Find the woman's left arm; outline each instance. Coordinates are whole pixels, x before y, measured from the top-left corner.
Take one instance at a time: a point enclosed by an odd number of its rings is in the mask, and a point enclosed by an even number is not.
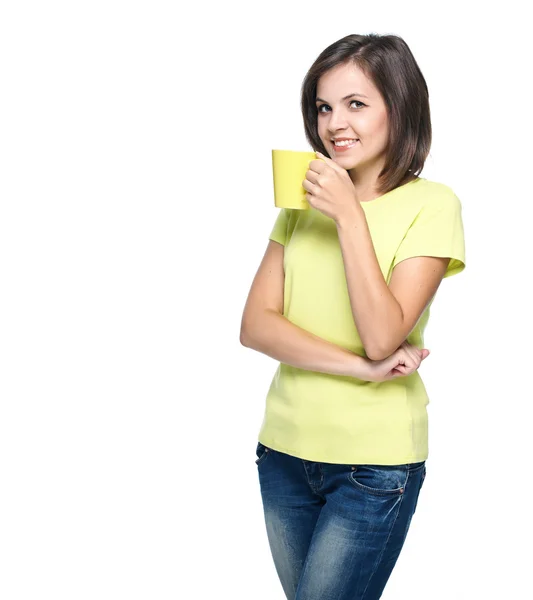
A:
[[[404,342],[435,294],[446,272],[450,258],[431,256],[413,256],[401,261],[394,267],[389,285],[385,281],[378,262],[364,211],[355,195],[353,184],[346,170],[324,155],[316,153],[320,159],[311,162],[303,184],[309,204],[335,221],[342,253],[353,318],[368,358],[372,360],[381,360],[389,356]]]
[[[385,281],[378,262],[364,212],[360,205],[354,202],[352,211],[345,211],[336,223],[343,259],[351,307],[355,324],[367,355],[372,360],[381,360],[391,355],[408,336],[435,294],[444,276],[450,259],[446,258],[425,256],[413,257],[401,262],[394,268],[389,286]]]

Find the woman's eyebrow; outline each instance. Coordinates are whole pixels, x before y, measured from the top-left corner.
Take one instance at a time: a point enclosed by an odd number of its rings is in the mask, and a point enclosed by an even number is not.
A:
[[[368,97],[362,94],[358,93],[352,93],[342,98],[342,100],[346,100],[350,98],[355,96],[360,97],[367,99],[368,99]],[[318,97],[316,98],[316,102],[320,101],[322,102],[326,102],[326,101]]]

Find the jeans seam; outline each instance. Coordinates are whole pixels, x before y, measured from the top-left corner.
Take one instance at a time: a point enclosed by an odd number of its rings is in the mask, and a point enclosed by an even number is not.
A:
[[[366,593],[371,582],[383,558],[383,556],[390,540],[391,535],[396,523],[403,501],[403,493],[399,498],[399,506],[395,516],[394,522],[392,524],[389,531],[389,534],[380,554],[379,558],[376,562],[375,567],[369,578],[366,586],[364,590],[362,595],[361,600],[364,600]],[[409,478],[408,475],[407,482]]]
[[[322,487],[324,480],[324,472],[321,463],[315,463],[318,465],[321,477],[320,482],[317,488],[313,485],[309,478],[309,473],[307,469],[306,462],[302,459],[300,459],[305,473],[308,486],[311,491],[318,496],[323,497],[319,491]]]

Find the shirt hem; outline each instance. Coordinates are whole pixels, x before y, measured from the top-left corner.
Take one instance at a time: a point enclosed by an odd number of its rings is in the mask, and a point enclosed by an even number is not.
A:
[[[348,460],[332,460],[330,456],[318,457],[319,453],[311,455],[304,452],[296,451],[290,449],[272,441],[262,436],[258,436],[258,441],[265,446],[272,450],[287,454],[293,457],[314,462],[318,462],[328,464],[355,464],[360,465],[367,464],[388,466],[410,464],[427,461],[428,453],[418,455],[400,456],[395,456],[388,459],[383,457],[374,459],[368,454],[358,456],[354,455],[350,456]]]

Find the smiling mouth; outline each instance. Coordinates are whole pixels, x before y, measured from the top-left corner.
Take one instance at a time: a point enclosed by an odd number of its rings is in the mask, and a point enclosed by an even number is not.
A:
[[[349,149],[354,147],[359,141],[358,139],[351,139],[353,140],[349,140],[338,142],[339,143],[333,142],[334,150],[337,152],[341,152]]]

